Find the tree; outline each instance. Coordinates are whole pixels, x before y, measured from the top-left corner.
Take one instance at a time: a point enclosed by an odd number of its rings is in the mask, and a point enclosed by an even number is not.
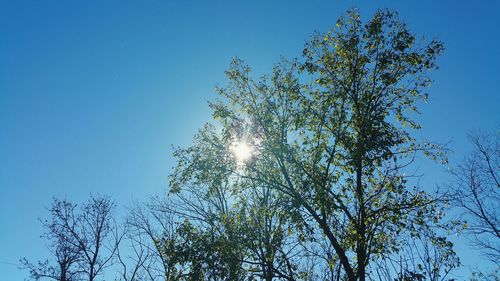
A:
[[[418,152],[437,160],[446,161],[440,146],[427,142],[419,142],[411,134],[421,126],[411,118],[418,113],[418,102],[428,100],[422,89],[430,85],[428,71],[437,68],[435,60],[443,51],[443,44],[435,40],[426,43],[418,40],[392,11],[379,11],[364,25],[357,11],[349,11],[347,16],[339,18],[334,29],[324,34],[315,34],[303,51],[303,61],[282,62],[275,67],[272,74],[256,81],[250,77],[251,68],[236,58],[226,73],[229,81],[226,87],[217,88],[221,100],[210,103],[214,117],[221,126],[205,126],[196,137],[193,146],[175,151],[178,162],[170,181],[173,194],[183,193],[187,188],[208,198],[223,186],[236,198],[240,198],[256,187],[268,187],[278,194],[283,207],[276,209],[293,224],[302,238],[314,243],[317,236],[324,236],[334,251],[334,258],[341,265],[338,276],[350,280],[365,280],[370,263],[402,249],[399,237],[404,234],[417,238],[420,231],[432,233],[443,217],[439,199],[416,187],[412,187],[405,172]]]
[[[113,230],[116,226],[114,223],[113,213],[115,205],[109,197],[104,196],[92,197],[82,206],[81,213],[77,216],[78,220],[74,221],[72,216],[63,217],[63,221],[67,222],[66,225],[67,230],[77,241],[80,248],[83,254],[82,261],[80,265],[87,276],[89,281],[94,281],[98,275],[102,274],[103,270],[110,265],[118,247],[118,242],[112,238]]]
[[[453,244],[446,240],[444,236],[436,236],[435,233],[422,233],[421,237],[402,237],[405,241],[404,245],[396,255],[392,255],[378,262],[374,269],[375,273],[373,280],[400,281],[421,281],[426,280],[433,281],[456,280],[448,277],[452,270],[460,265],[460,261],[453,249]]]
[[[466,232],[470,233],[471,240],[474,246],[482,250],[487,257],[495,264],[500,264],[500,210],[497,208],[500,201],[500,177],[499,173],[500,165],[500,145],[498,132],[496,135],[483,133],[475,133],[468,136],[473,146],[473,150],[453,172],[455,181],[451,188],[454,193],[454,200],[452,201],[461,211],[461,217],[467,220],[467,225]]]
[[[51,220],[41,221],[43,226],[46,231],[41,237],[49,241],[49,250],[55,261],[56,265],[52,265],[49,260],[39,261],[36,266],[23,257],[20,262],[24,267],[30,271],[31,278],[38,280],[46,278],[62,281],[68,281],[77,280],[81,273],[78,267],[81,257],[81,252],[77,242],[74,237],[68,234],[61,219],[60,213],[72,213],[75,207],[74,205],[54,199],[51,208],[49,210],[52,216]]]
[[[176,280],[177,272],[175,265],[170,262],[171,256],[176,253],[165,251],[166,244],[161,245],[155,241],[165,240],[173,240],[176,231],[176,227],[173,220],[174,218],[171,213],[163,210],[157,212],[154,202],[149,204],[137,204],[131,208],[126,220],[127,229],[132,241],[140,250],[136,256],[137,260],[141,260],[145,251],[146,256],[142,267],[148,279],[153,281],[160,280]]]
[[[285,280],[296,280],[297,271],[297,265],[291,256],[297,253],[295,237],[285,234],[292,231],[287,221],[287,216],[280,194],[268,186],[257,185],[248,188],[244,191],[238,188],[251,182],[242,182],[236,177],[229,175],[219,178],[217,173],[225,173],[220,168],[233,160],[220,158],[210,150],[199,153],[201,161],[211,159],[210,162],[217,165],[215,161],[222,161],[221,166],[213,166],[213,171],[218,170],[214,175],[207,174],[199,175],[199,182],[186,183],[181,191],[172,188],[170,199],[164,209],[174,213],[189,222],[190,228],[195,229],[199,238],[204,236],[204,246],[198,246],[196,252],[211,256],[215,254],[217,262],[212,265],[205,265],[212,273],[204,277],[217,276],[217,280],[239,280],[246,276],[251,280],[258,278],[265,280],[273,280],[277,278]],[[204,142],[208,136],[203,131],[195,137],[196,141]],[[202,259],[206,261],[215,259],[211,257]],[[206,147],[198,147],[200,150]]]
[[[119,271],[121,281],[133,281],[146,280],[147,272],[151,259],[152,254],[147,245],[147,243],[142,235],[137,235],[136,231],[132,231],[126,223],[122,233],[120,233],[118,228],[115,228],[114,236],[118,245],[119,245],[116,250],[116,258],[121,268]],[[122,247],[125,251],[121,251]],[[152,277],[151,280],[155,280]]]
[[[281,196],[268,186],[256,186],[249,189],[249,191],[239,203],[239,223],[240,227],[239,232],[243,234],[242,244],[248,249],[247,256],[243,258],[243,263],[249,266],[248,270],[251,276],[260,278],[262,280],[273,280],[277,278],[285,280],[296,280],[299,273],[298,271],[297,248],[301,248],[298,242],[298,237],[291,235],[291,226],[288,222],[289,217],[286,211],[282,210],[282,205],[286,203]]]
[[[32,278],[38,279],[47,277],[57,280],[79,280],[83,278],[90,281],[94,281],[111,263],[117,249],[119,241],[112,237],[115,226],[113,216],[115,205],[108,196],[91,196],[89,200],[83,204],[81,208],[77,210],[77,205],[65,200],[54,199],[50,211],[52,217],[50,222],[44,221],[44,227],[49,230],[43,237],[52,241],[51,248],[59,268],[49,265],[48,261],[40,262],[37,269],[25,259],[21,260],[30,270]]]
[[[137,206],[130,211],[127,221],[130,233],[134,241],[148,256],[142,267],[148,280],[222,280],[235,280],[239,270],[239,263],[240,259],[232,255],[237,244],[231,244],[228,238],[222,235],[214,228],[203,228],[200,224],[194,225],[186,218],[181,215],[182,208],[173,208],[172,200],[156,198],[144,206]],[[136,260],[140,257],[136,254]]]

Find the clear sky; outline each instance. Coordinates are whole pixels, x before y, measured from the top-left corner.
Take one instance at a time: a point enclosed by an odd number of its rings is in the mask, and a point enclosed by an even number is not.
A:
[[[452,164],[461,159],[469,147],[466,137],[468,131],[479,128],[491,130],[499,126],[500,82],[500,6],[499,1],[263,1],[175,1],[171,0],[127,1],[51,1],[0,0],[0,280],[21,280],[28,274],[18,271],[15,265],[20,257],[25,256],[35,259],[45,256],[46,250],[37,218],[47,216],[45,209],[53,196],[81,202],[91,193],[110,194],[122,208],[136,199],[143,200],[149,195],[163,193],[167,188],[167,177],[173,164],[171,145],[187,146],[198,128],[211,117],[206,101],[214,98],[214,86],[225,81],[223,72],[234,55],[242,58],[260,74],[268,72],[280,56],[297,57],[313,31],[326,31],[344,11],[357,6],[365,20],[378,8],[396,9],[413,31],[428,38],[436,37],[445,42],[446,52],[439,61],[441,68],[433,76],[435,82],[430,91],[430,102],[422,106],[423,137],[440,142],[451,142]],[[421,168],[428,184],[442,184],[448,177],[444,168],[425,166]],[[477,254],[461,244],[458,249],[467,265],[478,263]]]

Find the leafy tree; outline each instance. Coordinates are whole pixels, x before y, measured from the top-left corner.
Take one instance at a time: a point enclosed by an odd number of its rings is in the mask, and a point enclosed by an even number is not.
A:
[[[356,11],[349,11],[346,16],[339,19],[334,29],[324,34],[315,34],[303,51],[303,61],[282,62],[273,69],[273,73],[256,82],[251,77],[251,69],[240,60],[235,59],[227,73],[228,85],[217,89],[222,99],[210,104],[219,127],[208,125],[201,129],[192,146],[175,152],[179,162],[171,178],[171,190],[174,194],[193,193],[199,198],[210,200],[228,195],[235,199],[226,200],[225,207],[232,209],[238,205],[238,200],[256,188],[271,188],[281,203],[270,210],[278,218],[283,218],[295,228],[292,234],[311,244],[316,243],[321,235],[333,250],[331,268],[336,261],[340,265],[336,278],[351,280],[366,280],[371,262],[382,259],[401,250],[403,246],[400,239],[404,235],[418,238],[420,231],[433,234],[435,227],[439,226],[443,215],[439,208],[440,200],[416,187],[412,187],[405,172],[418,152],[437,160],[446,160],[438,145],[427,142],[420,142],[411,135],[421,127],[413,118],[418,112],[418,102],[428,100],[423,89],[429,85],[428,71],[437,68],[435,60],[443,51],[443,44],[434,40],[427,43],[418,40],[398,18],[394,12],[380,10],[365,24]],[[265,243],[265,237],[256,237],[258,243]]]
[[[287,213],[282,205],[281,195],[269,186],[258,185],[241,189],[242,185],[253,184],[247,181],[241,181],[238,176],[227,174],[221,177],[217,175],[203,174],[190,179],[186,182],[181,191],[173,188],[167,209],[190,221],[190,225],[196,229],[203,236],[210,236],[210,239],[205,239],[205,249],[209,249],[210,256],[215,251],[223,258],[217,261],[215,271],[219,279],[225,280],[225,276],[230,276],[229,280],[239,280],[245,276],[251,279],[258,278],[265,280],[272,280],[277,277],[287,280],[295,280],[296,263],[288,256],[298,250],[286,248],[294,244],[293,237],[284,233],[291,232],[290,226],[287,227]],[[224,174],[224,165],[235,165],[234,169],[238,169],[239,161],[232,158],[220,158],[211,151],[204,150],[204,146],[193,148],[202,158],[195,161],[209,161],[213,164],[212,171],[222,169],[216,173]],[[213,141],[208,139],[213,136],[202,131],[195,138],[195,142]],[[215,148],[221,153],[225,153],[226,148],[222,146]],[[181,159],[183,151],[179,150],[178,155]],[[211,126],[206,128],[211,131]],[[177,179],[172,178],[172,183]]]
[[[199,209],[187,216],[183,214],[184,207],[176,206],[174,202],[168,198],[162,199],[156,198],[144,207],[138,206],[132,210],[127,221],[129,228],[137,243],[149,253],[149,257],[142,267],[148,280],[238,280],[241,273],[241,257],[237,254],[241,248],[234,231],[234,220],[226,216],[218,218],[217,224],[202,224],[202,218],[193,219]],[[199,212],[199,216],[204,215]]]
[[[289,218],[287,212],[281,208],[286,202],[272,188],[267,186],[263,187],[256,186],[250,189],[244,198],[240,202],[240,231],[243,235],[242,243],[248,251],[247,255],[244,260],[245,264],[249,265],[248,271],[252,277],[257,277],[263,280],[272,280],[279,278],[286,280],[293,280],[297,279],[298,272],[297,248],[301,248],[297,242],[297,237],[292,235],[292,225],[288,222]]]

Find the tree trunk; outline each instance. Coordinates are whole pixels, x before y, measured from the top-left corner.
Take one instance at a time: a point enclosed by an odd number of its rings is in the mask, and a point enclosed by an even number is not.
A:
[[[357,259],[357,272],[358,280],[363,281],[365,280],[366,270],[366,263],[365,265],[366,255],[365,251],[366,249],[366,222],[365,224],[366,216],[366,212],[364,202],[364,192],[362,182],[362,162],[361,157],[356,161],[356,190],[358,202],[359,209],[358,234],[358,239],[356,251]]]

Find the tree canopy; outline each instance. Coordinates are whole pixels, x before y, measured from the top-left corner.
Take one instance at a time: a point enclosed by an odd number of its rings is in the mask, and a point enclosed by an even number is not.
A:
[[[242,247],[231,247],[242,266],[250,275],[269,280],[276,278],[291,280],[319,278],[318,273],[330,271],[332,277],[349,280],[364,280],[375,272],[372,266],[402,252],[407,245],[404,239],[419,239],[425,234],[428,242],[446,251],[447,271],[457,265],[451,243],[439,235],[439,228],[447,227],[442,223],[443,213],[440,198],[412,184],[405,172],[419,153],[438,161],[446,162],[446,156],[438,145],[417,140],[413,133],[421,127],[415,120],[420,102],[428,100],[424,89],[430,85],[429,71],[437,68],[436,59],[443,51],[443,44],[436,40],[426,41],[418,39],[398,17],[394,11],[380,10],[364,24],[357,11],[352,10],[338,20],[334,28],[326,33],[316,33],[306,45],[299,60],[283,60],[274,67],[272,73],[256,80],[251,76],[251,68],[236,58],[226,72],[227,85],[217,88],[220,98],[210,104],[216,124],[206,124],[196,135],[192,146],[175,151],[178,163],[171,177],[171,193],[181,201],[181,213],[195,219],[197,227],[213,231]],[[241,157],[235,147],[245,146],[245,157]],[[434,272],[436,267],[426,269],[420,264],[422,274]],[[404,276],[416,273],[408,269],[401,269]],[[314,258],[324,262],[314,263]]]

